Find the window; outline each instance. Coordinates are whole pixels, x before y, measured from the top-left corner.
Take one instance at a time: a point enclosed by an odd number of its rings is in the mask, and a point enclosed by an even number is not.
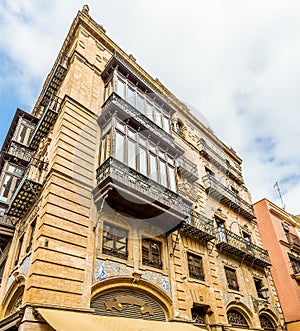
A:
[[[7,258],[5,258],[5,260],[1,263],[0,268],[0,285],[1,283],[1,282],[3,275],[6,262]]]
[[[205,312],[204,307],[193,307],[191,310],[192,316],[193,321],[194,319],[194,323],[199,324],[205,324]]]
[[[117,121],[115,127],[115,131],[113,135],[113,143],[110,142],[110,133],[103,137],[101,142],[100,163],[101,165],[109,156],[113,156],[118,160],[127,165],[131,168],[175,192],[177,191],[176,174],[175,162],[174,158],[165,151],[161,149],[145,137],[140,134],[124,123]],[[111,152],[111,144],[114,148],[113,152]]]
[[[258,297],[264,299],[266,298],[264,297],[262,289],[264,288],[262,280],[258,278],[254,278],[254,282]]]
[[[112,255],[117,257],[126,259],[128,255],[127,245],[128,243],[128,231],[115,226],[110,224],[105,223],[103,229],[103,235],[102,252],[106,254]]]
[[[16,257],[15,264],[16,266],[19,262],[21,254],[23,243],[24,239],[24,235],[22,235],[22,236],[19,240],[19,242],[17,248]]]
[[[231,309],[227,312],[227,315],[228,323],[235,327],[240,327],[247,328],[249,327],[248,323],[243,315],[238,311]]]
[[[158,242],[151,239],[146,238],[142,238],[142,264],[152,266],[156,268],[162,269],[163,263],[162,265],[161,254],[161,243]]]
[[[9,175],[5,175],[3,183],[1,188],[0,195],[0,200],[4,202],[6,202],[9,196],[10,191],[12,186],[13,180],[13,176]]]
[[[225,223],[224,221],[220,219],[215,216],[217,223],[217,227],[219,239],[220,242],[227,242],[227,238],[226,231],[224,223]]]
[[[289,244],[291,243],[290,235],[289,226],[287,224],[283,223],[282,224],[283,228],[286,239]]]
[[[205,277],[204,276],[204,272],[203,268],[202,257],[198,256],[188,253],[187,256],[188,256],[188,260],[189,276],[196,279],[204,281]]]
[[[291,265],[293,272],[294,275],[299,274],[300,274],[300,260],[290,255],[289,256],[289,260],[290,258]]]
[[[271,321],[268,316],[262,315],[259,316],[261,327],[264,329],[262,330],[266,330],[275,331],[276,329],[273,325]]]
[[[227,281],[228,287],[228,288],[232,290],[239,291],[239,288],[237,280],[236,273],[235,269],[230,268],[226,267],[225,268],[225,273]]]
[[[35,231],[36,224],[36,220],[35,220],[31,223],[30,228],[30,235],[28,245],[26,249],[26,252],[29,252],[32,246],[33,238]]]
[[[205,166],[205,171],[207,175],[213,177],[214,176],[214,172],[212,170]]]
[[[20,176],[23,174],[23,170],[17,167],[10,165],[9,165],[7,169],[7,171]]]
[[[248,233],[244,232],[242,233],[243,235],[244,240],[247,250],[250,251],[252,250],[251,241],[250,235]]]

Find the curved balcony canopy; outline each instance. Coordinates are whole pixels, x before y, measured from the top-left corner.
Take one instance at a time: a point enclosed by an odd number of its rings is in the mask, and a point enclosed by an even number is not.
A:
[[[183,220],[189,216],[191,207],[191,203],[186,200],[178,194],[168,189],[147,177],[127,166],[114,158],[110,157],[97,169],[97,186],[93,192],[95,202],[98,207],[100,207],[104,198],[111,208],[138,220],[144,220],[169,232],[181,224]]]

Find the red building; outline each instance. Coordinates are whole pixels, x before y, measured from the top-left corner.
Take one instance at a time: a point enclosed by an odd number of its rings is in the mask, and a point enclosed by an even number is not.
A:
[[[272,264],[271,271],[277,291],[283,312],[288,331],[300,331],[300,240],[297,234],[296,227],[296,218],[267,199],[263,199],[254,204],[254,208],[263,245],[269,252],[270,259]]]

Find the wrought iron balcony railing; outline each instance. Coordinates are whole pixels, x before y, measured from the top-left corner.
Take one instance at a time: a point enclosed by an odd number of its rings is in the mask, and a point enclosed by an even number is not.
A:
[[[266,250],[246,240],[240,236],[233,232],[223,228],[217,229],[217,237],[216,246],[218,249],[226,251],[231,254],[239,257],[254,264],[264,267],[271,265],[268,253]]]
[[[19,218],[23,217],[36,200],[37,199],[42,187],[44,178],[44,174],[47,168],[47,164],[40,160],[34,158],[28,166],[20,182],[16,188],[14,193],[12,197],[8,208],[7,215]]]
[[[31,159],[33,155],[33,151],[26,146],[15,141],[11,141],[9,148],[7,153],[19,159],[21,159],[27,162],[29,162]]]
[[[188,216],[190,212],[191,206],[183,197],[138,172],[112,157],[109,157],[97,170],[97,183],[99,185],[107,179],[110,178],[115,183],[119,183],[125,188],[127,192],[131,191],[134,192],[140,196],[146,197],[149,202],[149,206],[154,204],[158,204],[165,209],[170,209],[175,211],[182,215]],[[131,208],[133,208],[133,203],[131,203]]]
[[[49,133],[50,129],[56,120],[59,112],[61,103],[61,99],[56,96],[52,96],[49,100],[47,107],[45,108],[41,117],[34,131],[30,141],[29,145],[31,148],[36,150],[41,140]]]
[[[102,116],[108,115],[111,110],[112,105],[116,107],[116,109],[120,110],[123,114],[124,119],[131,119],[137,122],[146,130],[148,130],[163,140],[171,146],[174,147],[174,139],[171,135],[161,128],[146,116],[114,92],[113,92],[105,102],[102,108]]]
[[[204,185],[208,194],[212,196],[219,201],[243,216],[248,219],[251,220],[255,218],[253,207],[247,202],[243,199],[239,197],[236,193],[228,188],[222,184],[220,182],[210,175],[203,176]]]
[[[182,224],[180,231],[187,234],[188,235],[200,240],[209,241],[215,238],[215,229],[212,220],[205,217],[205,216],[198,213],[194,211],[191,211],[190,215]]]
[[[199,178],[198,173],[197,165],[192,162],[183,156],[182,156],[176,160],[177,168],[177,169],[181,175],[189,180],[189,181],[194,182]]]
[[[228,163],[225,158],[224,158],[217,152],[206,144],[206,142],[202,139],[200,139],[198,144],[198,148],[200,149],[201,154],[207,158],[210,162],[216,165],[219,169],[225,173],[237,183],[240,185],[244,183],[243,178],[241,172]]]
[[[291,248],[293,248],[295,250],[300,251],[300,238],[297,236],[291,233],[289,233],[290,243]]]

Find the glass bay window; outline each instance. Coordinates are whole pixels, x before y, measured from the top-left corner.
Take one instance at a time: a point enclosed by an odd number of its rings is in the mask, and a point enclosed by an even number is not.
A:
[[[155,97],[151,98],[150,95],[141,90],[135,85],[126,78],[116,71],[114,71],[105,87],[104,96],[104,101],[108,99],[108,98],[112,92],[116,92],[119,96],[125,100],[134,107],[165,131],[170,134],[170,116],[167,111],[164,110],[163,107],[158,104],[154,101]]]
[[[103,164],[110,156],[115,158],[141,174],[155,181],[174,192],[177,192],[176,178],[175,159],[166,151],[152,142],[149,138],[145,137],[142,133],[135,130],[128,125],[113,117],[111,121],[103,127],[100,148],[99,165]]]

